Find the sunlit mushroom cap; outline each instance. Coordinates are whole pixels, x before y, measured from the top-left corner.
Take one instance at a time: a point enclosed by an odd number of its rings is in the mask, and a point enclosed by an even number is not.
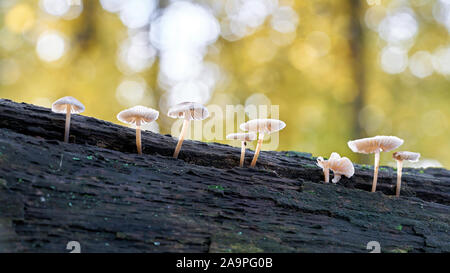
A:
[[[170,108],[168,112],[168,116],[172,118],[181,118],[189,120],[201,120],[205,119],[210,116],[209,115],[208,109],[203,105],[199,103],[193,102],[185,102],[178,104]]]
[[[397,148],[403,144],[403,140],[395,136],[376,136],[374,137],[366,138],[350,141],[348,143],[349,148],[354,152],[367,154],[374,153],[378,151],[388,152]]]
[[[407,151],[398,151],[400,152],[396,152],[393,154],[393,158],[397,160],[407,160],[413,162],[417,162],[421,156],[420,153],[411,152]]]
[[[354,167],[351,161],[347,157],[343,157],[341,158],[339,154],[334,152],[333,152],[328,160],[325,160],[321,157],[317,158],[317,165],[322,168],[322,169],[327,168],[331,169],[335,174],[344,175],[349,178],[353,176],[354,174]]]
[[[71,113],[77,114],[83,112],[85,109],[84,105],[76,99],[75,98],[70,96],[66,96],[66,97],[61,98],[56,101],[52,104],[52,111],[56,113],[67,113],[67,106],[70,105]]]
[[[124,123],[131,124],[135,124],[139,121],[140,125],[145,125],[143,124],[149,123],[156,120],[159,116],[159,112],[156,110],[147,107],[141,106],[134,106],[134,107],[124,110],[119,113],[118,112],[117,119],[120,121]]]
[[[256,133],[251,132],[249,133],[236,133],[228,134],[226,137],[227,139],[232,140],[251,141],[252,141],[256,140],[257,136]]]
[[[283,121],[274,119],[254,119],[240,125],[240,129],[244,131],[257,132],[267,134],[273,133],[283,129],[286,125]]]

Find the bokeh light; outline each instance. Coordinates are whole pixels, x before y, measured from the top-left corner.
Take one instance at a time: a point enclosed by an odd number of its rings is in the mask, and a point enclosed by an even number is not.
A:
[[[387,46],[382,50],[381,55],[381,61],[380,59],[382,69],[386,72],[390,74],[396,74],[400,73],[404,71],[408,65],[408,56],[406,50],[395,46]]]
[[[138,28],[146,26],[149,22],[153,12],[156,7],[157,1],[153,0],[128,0],[124,1],[120,8],[120,18],[124,25],[130,28]]]
[[[433,66],[432,60],[432,56],[429,52],[425,51],[419,51],[415,53],[414,54],[410,59],[409,66],[411,73],[417,77],[422,78],[428,77],[428,76],[432,75],[434,69]]]
[[[34,11],[29,5],[25,4],[18,4],[10,9],[6,14],[4,20],[6,27],[11,31],[17,33],[21,33],[28,30],[33,26],[35,19]]]
[[[56,16],[62,16],[68,12],[70,8],[69,1],[65,0],[40,0],[40,5],[43,10],[49,14]]]
[[[36,51],[40,59],[47,62],[52,62],[57,60],[61,58],[65,52],[66,46],[64,39],[58,32],[50,31],[52,32],[46,32],[40,35],[37,42],[36,47]]]
[[[380,22],[378,30],[382,38],[386,41],[390,43],[397,44],[402,43],[414,38],[417,33],[418,29],[418,25],[416,20],[412,11],[408,9],[402,9],[391,14],[389,14]]]

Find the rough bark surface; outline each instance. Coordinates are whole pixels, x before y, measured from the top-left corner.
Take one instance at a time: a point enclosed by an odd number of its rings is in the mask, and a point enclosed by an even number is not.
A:
[[[72,117],[70,144],[63,141],[65,115],[53,113],[46,108],[0,99],[0,252],[68,252],[65,245],[70,241],[80,241],[82,252],[368,252],[365,247],[369,241],[379,241],[382,252],[450,252],[450,171],[443,169],[404,169],[402,195],[399,199],[395,197],[396,172],[387,166],[380,169],[377,193],[370,193],[373,167],[355,165],[355,175],[350,179],[344,178],[337,184],[324,184],[322,172],[316,165],[310,154],[295,152],[262,152],[254,169],[237,167],[239,163],[240,148],[214,143],[207,143],[185,140],[178,159],[171,158],[177,140],[172,137],[148,132],[142,133],[143,156],[136,155],[135,130],[78,114]],[[245,166],[249,166],[253,152],[247,151]]]

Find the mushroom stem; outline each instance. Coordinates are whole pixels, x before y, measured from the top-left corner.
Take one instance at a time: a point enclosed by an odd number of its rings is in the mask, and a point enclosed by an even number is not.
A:
[[[244,141],[242,141],[241,146],[241,150],[240,163],[240,167],[242,168],[244,164],[245,155],[246,147],[246,142]]]
[[[396,192],[396,196],[399,197],[400,193],[401,185],[402,169],[403,164],[403,160],[397,160],[397,183]]]
[[[379,149],[376,153],[375,151],[375,158],[374,171],[374,175],[372,188],[371,192],[375,192],[376,191],[377,181],[379,165],[380,156],[380,152]]]
[[[188,128],[189,124],[190,121],[187,119],[186,118],[183,122],[182,130],[181,131],[177,145],[175,151],[173,155],[173,158],[177,158],[183,142],[184,140],[185,135]]]
[[[325,179],[324,180],[325,183],[329,183],[329,168],[324,168],[323,171]]]
[[[142,155],[142,151],[141,138],[141,130],[140,121],[137,121],[136,124],[136,142],[137,150],[139,155]]]
[[[335,172],[334,177],[332,180],[332,182],[336,184],[337,183],[340,181],[341,177],[341,175],[340,174],[336,174]]]
[[[259,137],[257,143],[257,145],[253,159],[250,166],[253,167],[255,167],[256,163],[257,160],[260,152],[263,141],[264,135],[264,133],[259,133]]]
[[[65,132],[64,138],[64,142],[68,143],[69,139],[70,126],[71,116],[71,105],[67,105],[66,112]]]

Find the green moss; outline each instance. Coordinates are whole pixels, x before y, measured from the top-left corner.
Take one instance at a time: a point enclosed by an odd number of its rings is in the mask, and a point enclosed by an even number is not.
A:
[[[251,244],[234,244],[230,246],[231,248],[231,252],[240,253],[259,253],[264,252],[263,249],[257,247]]]
[[[397,248],[399,249],[394,249],[389,252],[396,253],[408,253],[408,249],[401,249]]]
[[[294,151],[289,151],[285,153],[285,156],[290,157],[299,157],[310,158],[312,157],[311,154],[307,153],[298,152]]]
[[[400,231],[402,231],[402,227],[403,229],[402,225],[399,225],[394,228]]]
[[[5,187],[7,187],[7,181],[1,178],[0,179],[0,186]]]
[[[224,191],[224,187],[223,187],[219,185],[211,185],[207,187],[209,188],[207,189],[214,189],[222,191]]]

